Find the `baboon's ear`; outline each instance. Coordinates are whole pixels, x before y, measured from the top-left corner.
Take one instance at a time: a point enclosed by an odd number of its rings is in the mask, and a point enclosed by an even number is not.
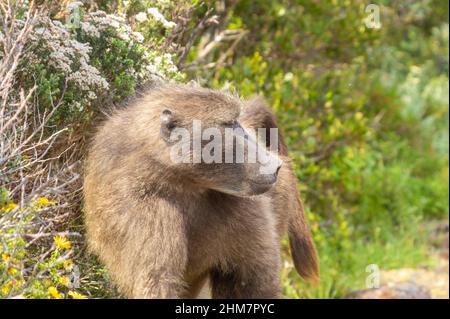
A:
[[[161,131],[161,136],[166,142],[170,142],[170,136],[172,131],[175,127],[175,121],[174,116],[171,110],[165,108],[161,114],[160,120],[161,124],[160,133]]]

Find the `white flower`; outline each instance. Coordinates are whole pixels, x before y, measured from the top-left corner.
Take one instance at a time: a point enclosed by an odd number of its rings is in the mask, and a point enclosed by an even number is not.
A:
[[[100,33],[98,29],[93,25],[89,23],[85,22],[81,22],[80,25],[82,31],[84,32],[89,36],[95,37],[98,38],[100,37]]]
[[[168,29],[170,29],[176,27],[176,23],[171,21],[165,21],[167,22],[163,23],[164,27]]]
[[[110,21],[109,22],[110,26],[115,29],[118,29],[120,27],[120,23],[116,21],[112,20]]]
[[[162,57],[158,56],[156,56],[154,60],[155,64],[159,66],[162,62]]]
[[[294,76],[292,72],[289,72],[284,75],[284,80],[285,82],[289,82],[292,81],[293,77],[294,79]]]
[[[119,38],[125,41],[129,41],[131,40],[128,33],[127,32],[119,31],[118,34]]]
[[[144,42],[145,39],[143,35],[139,32],[133,32],[133,36],[135,37],[136,41],[138,41],[140,43]]]
[[[146,13],[144,12],[139,12],[135,17],[136,21],[140,22],[141,23],[147,20],[148,18]]]
[[[156,66],[152,64],[148,64],[146,67],[147,71],[150,73],[158,73],[158,70]]]
[[[94,93],[96,92],[90,91],[88,93],[88,99],[93,100],[95,100],[97,97],[98,96]]]
[[[152,7],[147,10],[147,12],[155,18],[158,22],[162,23],[164,27],[168,29],[172,28],[176,26],[176,23],[171,21],[166,20],[166,18],[159,12],[157,8]]]
[[[72,2],[68,3],[67,8],[68,10],[72,12],[73,11],[84,5],[81,1],[74,1],[76,2]]]

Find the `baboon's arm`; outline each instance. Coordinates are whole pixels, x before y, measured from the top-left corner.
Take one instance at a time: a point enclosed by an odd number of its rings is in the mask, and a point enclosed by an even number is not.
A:
[[[149,205],[145,204],[141,206],[142,209],[138,215],[140,217],[130,230],[131,234],[128,239],[129,250],[136,256],[129,256],[130,262],[139,260],[139,264],[132,267],[135,271],[136,278],[133,291],[134,298],[179,298],[184,291],[185,287],[183,280],[183,275],[187,261],[187,244],[185,236],[186,232],[183,217],[175,205],[165,200],[157,199],[153,199]]]

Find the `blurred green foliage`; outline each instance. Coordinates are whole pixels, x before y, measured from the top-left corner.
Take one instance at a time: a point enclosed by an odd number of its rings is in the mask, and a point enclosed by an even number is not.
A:
[[[249,32],[234,52],[232,63],[196,75],[214,87],[230,87],[246,97],[256,94],[265,96],[276,113],[290,149],[305,204],[321,259],[322,279],[320,287],[310,287],[299,279],[288,262],[283,274],[286,297],[341,297],[351,289],[365,288],[366,265],[375,264],[384,269],[427,263],[427,237],[425,224],[427,220],[448,218],[448,3],[441,1],[382,1],[380,7],[381,29],[370,29],[365,26],[367,1],[331,1],[324,3],[313,1],[276,0],[272,1],[239,1],[229,17],[229,29],[243,28]]]

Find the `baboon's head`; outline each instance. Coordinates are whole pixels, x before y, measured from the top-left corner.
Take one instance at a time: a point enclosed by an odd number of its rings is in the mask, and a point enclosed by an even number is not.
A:
[[[198,186],[240,196],[248,196],[260,194],[269,190],[276,183],[278,171],[282,163],[275,152],[269,152],[259,137],[267,138],[267,131],[244,128],[238,119],[243,102],[238,98],[221,92],[217,92],[204,89],[187,87],[170,87],[159,91],[159,101],[154,101],[158,105],[159,119],[159,137],[162,142],[162,149],[159,155],[167,162],[167,169],[175,171],[180,177],[194,182]],[[275,135],[274,140],[279,140]],[[276,135],[277,131],[271,133]]]

